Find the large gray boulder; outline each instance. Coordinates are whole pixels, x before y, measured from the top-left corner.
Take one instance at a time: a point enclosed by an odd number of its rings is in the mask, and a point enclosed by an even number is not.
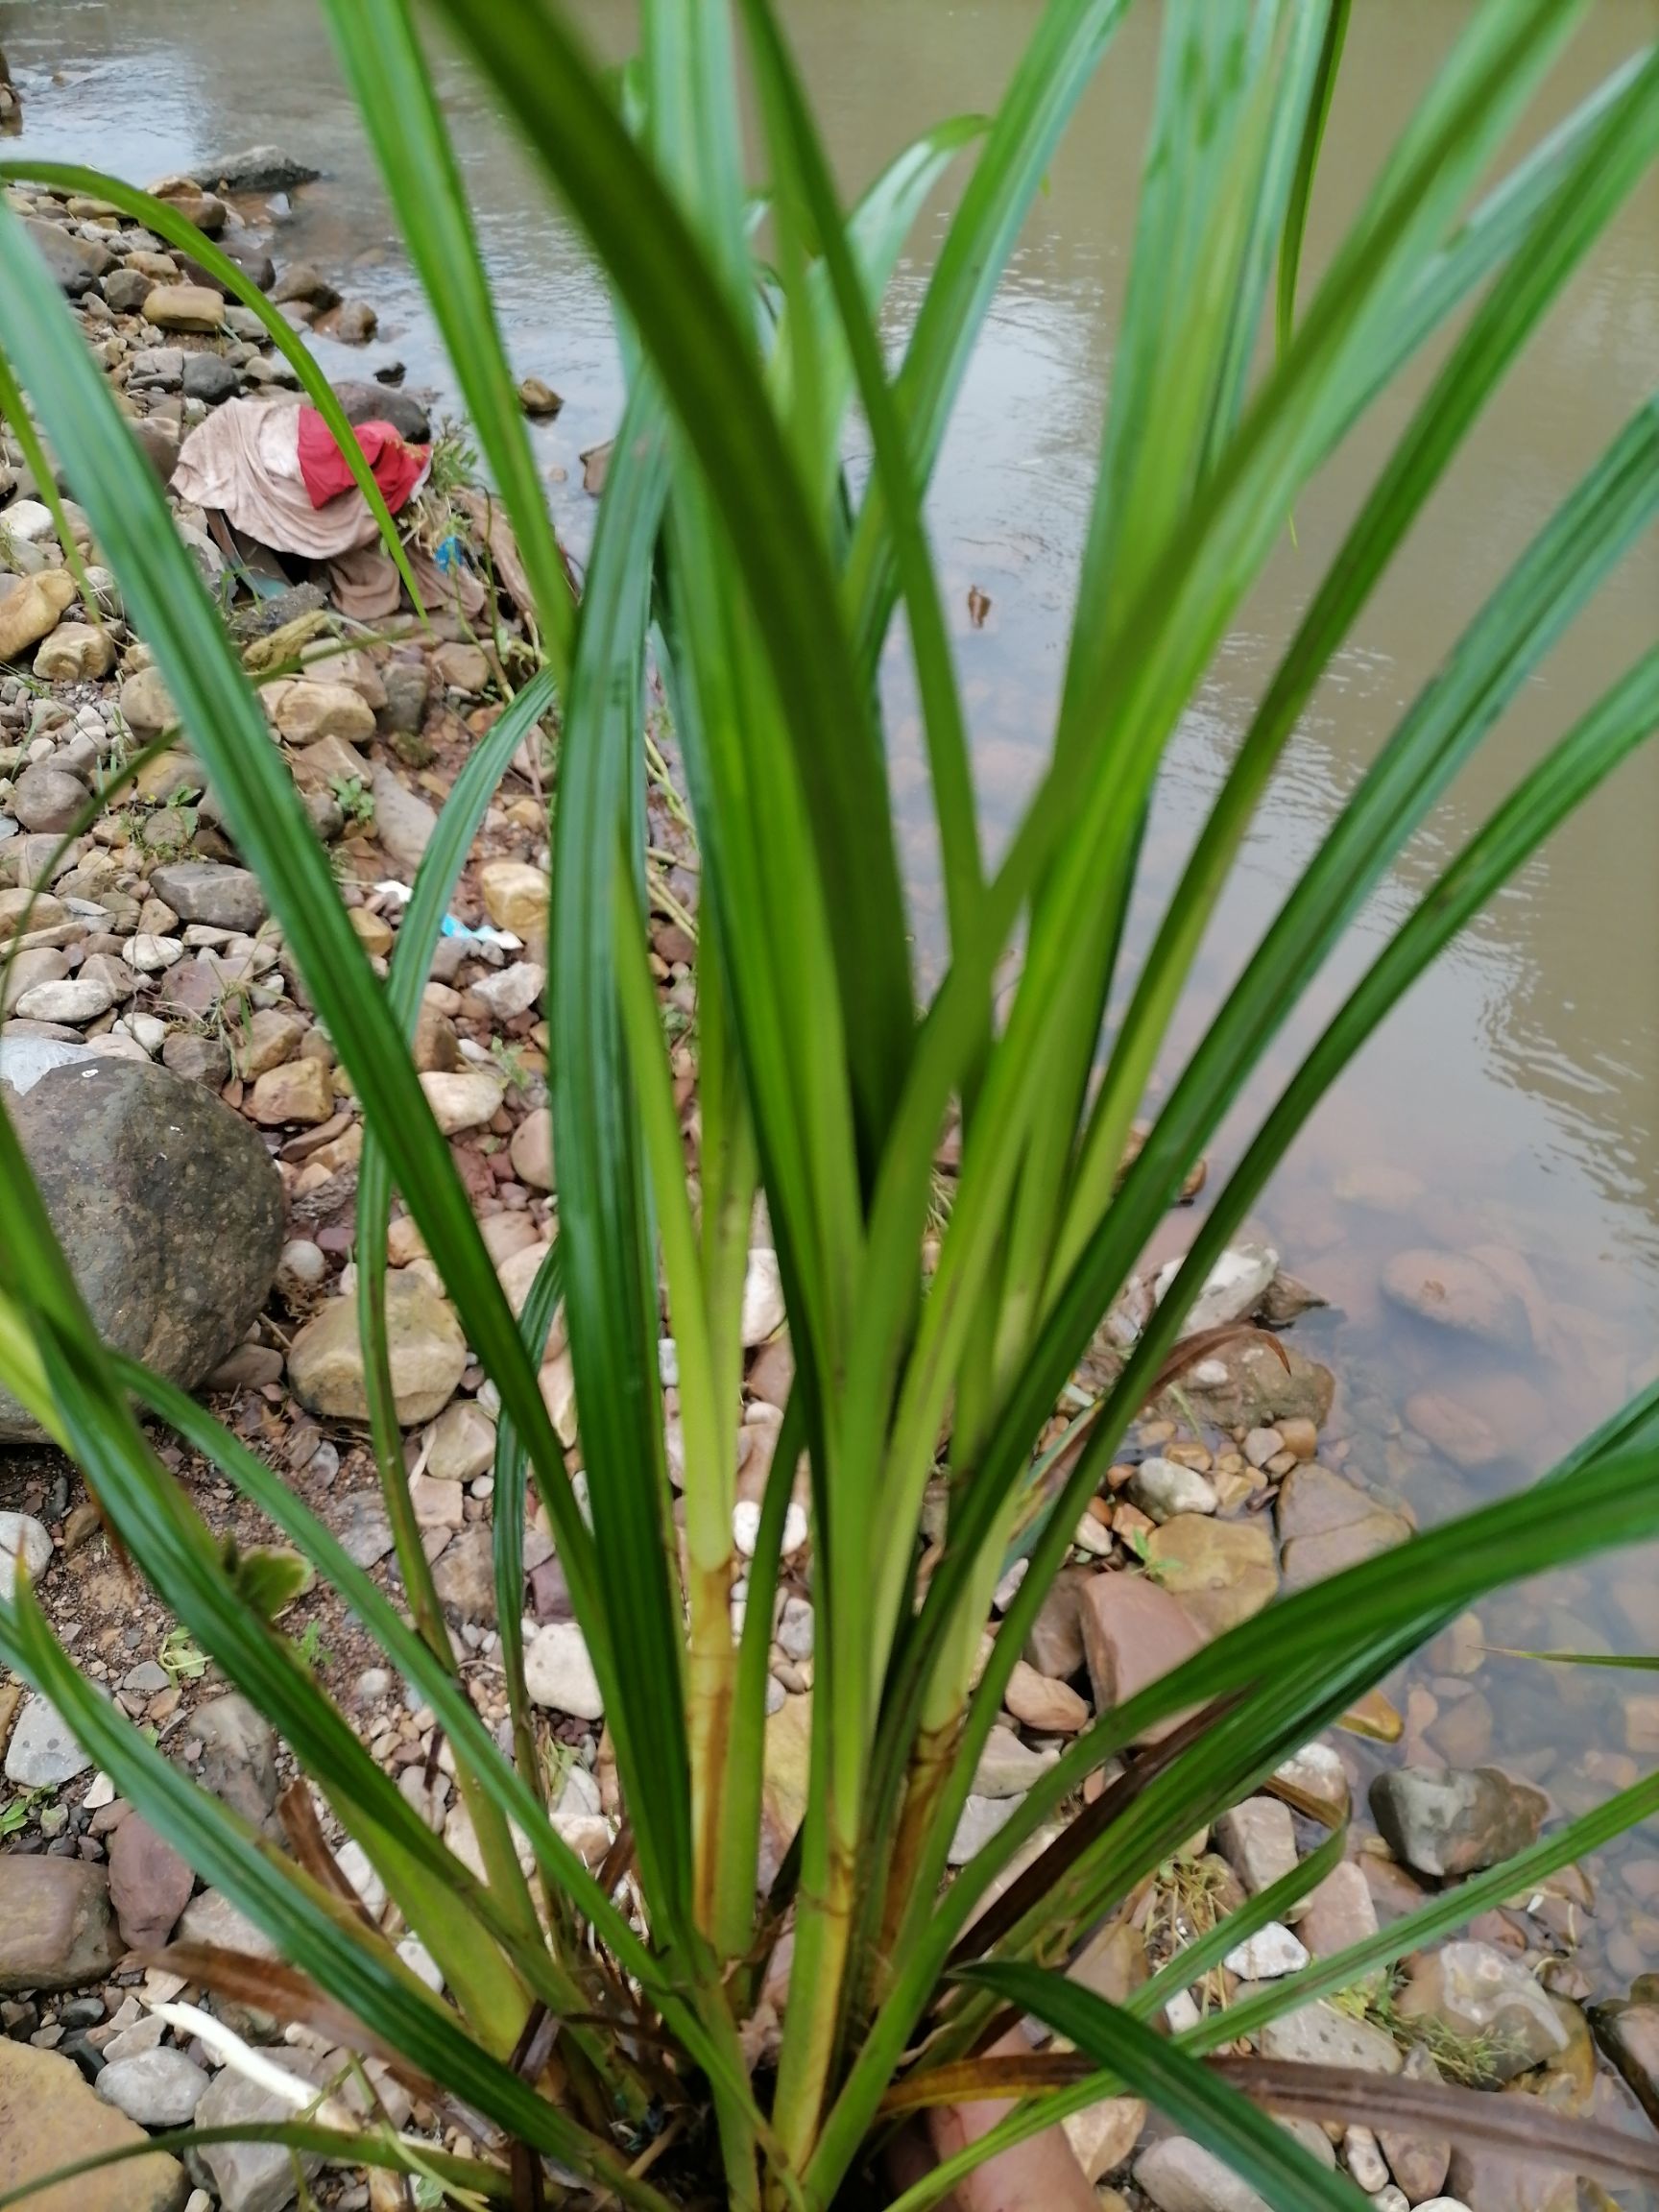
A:
[[[282,1192],[277,1173],[253,1129],[208,1092],[162,1068],[107,1057],[52,1068],[20,1095],[9,1090],[5,1102],[94,1322],[106,1342],[189,1388],[241,1342],[270,1291],[283,1238]],[[41,1431],[15,1400],[0,1390],[0,1442],[38,1441]]]

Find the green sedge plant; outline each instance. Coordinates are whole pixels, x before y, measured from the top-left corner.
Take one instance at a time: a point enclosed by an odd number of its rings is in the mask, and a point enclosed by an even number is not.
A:
[[[126,1553],[204,1651],[278,1729],[336,1831],[358,1842],[444,1978],[436,1994],[338,1881],[307,1791],[284,1852],[203,1794],[81,1682],[25,1585],[0,1609],[0,1649],[57,1701],[121,1791],[275,1941],[265,2005],[356,2041],[463,2123],[477,2154],[463,2161],[336,2108],[273,2130],[299,2150],[420,2176],[459,2197],[744,2212],[939,2201],[1064,2114],[1120,2089],[1148,2095],[1278,2205],[1351,2207],[1361,2200],[1261,2115],[1284,2081],[1207,2061],[1275,2013],[1375,1971],[1659,1808],[1651,1781],[1241,2009],[1163,2039],[1148,2031],[1172,1991],[1320,1876],[1339,1839],[1113,2008],[1062,1971],[1104,1917],[1224,1806],[1238,1800],[1463,1607],[1498,1584],[1659,1532],[1659,1392],[1601,1431],[1546,1483],[1271,1606],[1128,1704],[1100,1714],[953,1876],[947,1869],[1004,1687],[1126,1424],[1178,1364],[1184,1317],[1315,1102],[1442,948],[1659,721],[1659,650],[1619,672],[1402,922],[1286,1085],[1206,1214],[1190,1257],[1080,1435],[1058,1463],[1042,1453],[1054,1407],[1150,1234],[1368,892],[1659,507],[1659,404],[1640,409],[1527,547],[1393,732],[1165,1094],[1151,1135],[1121,1168],[1153,1070],[1165,1066],[1174,1012],[1262,791],[1304,709],[1472,425],[1659,148],[1659,53],[1640,52],[1518,159],[1505,154],[1583,10],[1563,0],[1481,0],[1316,281],[1297,292],[1300,238],[1346,23],[1346,0],[1168,0],[1133,252],[1061,699],[1043,774],[1004,853],[987,865],[972,757],[924,505],[966,365],[1033,198],[1128,0],[1049,0],[998,108],[920,138],[848,210],[772,0],[642,0],[637,59],[604,72],[557,0],[322,0],[488,469],[518,536],[543,666],[479,742],[441,819],[382,983],[374,977],[240,667],[78,334],[13,215],[0,207],[7,374],[54,443],[349,1071],[364,1126],[358,1289],[373,1431],[403,1582],[399,1608],[246,1445],[92,1334],[8,1124],[0,1118],[0,1370],[83,1469]],[[442,915],[494,789],[519,745],[556,712],[548,992],[560,1234],[524,1310],[515,1318],[427,1105],[408,1047]],[[613,286],[628,376],[625,407],[579,605],[540,488],[421,33],[459,42]],[[393,1407],[385,1331],[385,1228],[395,1189],[412,1213],[501,1406],[493,1516],[511,1753],[471,1705],[419,1539]],[[1148,951],[1132,974],[1122,950],[1142,825],[1166,748],[1300,495],[1428,346],[1438,363],[1279,660]],[[156,1460],[134,1404],[190,1446],[272,1520],[434,1711],[477,1851],[463,1862],[380,1770],[289,1639],[242,1600],[188,1496]],[[560,1832],[526,1687],[520,1620],[526,1507],[544,1511],[602,1693],[626,1821],[615,1853],[591,1869]],[[697,955],[697,1118],[688,1154],[648,964],[643,902],[648,666],[664,686],[703,871]],[[807,1500],[816,1611],[805,1806],[774,1881],[759,1883],[769,1645],[796,1483]],[[901,616],[916,672],[942,862],[949,944],[940,980],[924,993],[908,938],[877,674]],[[738,1322],[756,1199],[762,1194],[778,1256],[795,1373],[752,1557],[733,1538],[742,1367]],[[953,162],[967,180],[895,368],[878,316],[903,237]],[[921,2179],[885,2180],[884,2153],[907,2119],[988,2095],[1016,2100],[990,2134]],[[98,192],[257,300],[176,214],[89,172],[0,165],[5,175]],[[576,1375],[580,1469],[561,1444],[537,1382],[559,1308]],[[659,1343],[676,1344],[684,1488],[671,1485]],[[985,2054],[1021,2015],[1066,2039],[1027,2056]],[[1028,1569],[986,1652],[993,1594],[1018,1543]],[[960,1131],[955,1200],[942,1220],[934,1161],[948,1129]],[[857,493],[842,463],[854,408],[873,456]],[[919,1575],[925,1500],[947,1501],[945,1538]],[[1152,1757],[1130,1749],[1154,1721],[1196,1712]],[[739,75],[754,88],[756,170],[745,168]],[[1466,2126],[1514,2135],[1513,2099]],[[1343,2109],[1362,2118],[1376,2082],[1357,2079]],[[314,364],[275,330],[322,404]]]

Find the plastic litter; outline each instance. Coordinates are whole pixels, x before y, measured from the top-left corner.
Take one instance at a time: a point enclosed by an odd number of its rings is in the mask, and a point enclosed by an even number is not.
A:
[[[441,935],[469,942],[489,944],[505,950],[522,950],[523,940],[512,932],[498,929],[488,924],[475,928],[466,925],[452,915],[446,915],[441,926]]]

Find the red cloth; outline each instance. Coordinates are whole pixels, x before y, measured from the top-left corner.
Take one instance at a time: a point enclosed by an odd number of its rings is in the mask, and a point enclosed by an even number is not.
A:
[[[413,493],[429,460],[429,447],[407,444],[388,421],[371,421],[356,426],[354,435],[391,514],[399,512]],[[355,487],[355,479],[330,429],[315,408],[301,407],[298,440],[298,455],[301,475],[313,508],[321,508]]]

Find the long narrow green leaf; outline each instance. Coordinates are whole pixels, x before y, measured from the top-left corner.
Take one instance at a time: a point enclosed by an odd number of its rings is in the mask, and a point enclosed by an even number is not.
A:
[[[1078,1165],[1067,1231],[1055,1256],[1062,1278],[1111,1198],[1125,1137],[1205,927],[1262,793],[1324,669],[1500,380],[1599,234],[1648,166],[1659,139],[1659,57],[1652,57],[1582,143],[1555,191],[1527,228],[1524,246],[1472,321],[1385,468],[1310,608],[1248,731],[1174,893],[1118,1033]]]
[[[1219,2011],[1182,2033],[1181,2047],[1196,2056],[1221,2047],[1244,2033],[1254,2033],[1283,2012],[1357,1984],[1365,1976],[1440,1939],[1485,1910],[1525,1894],[1565,1866],[1579,1862],[1659,1812],[1659,1778],[1647,1778],[1512,1860],[1463,1882],[1358,1944],[1311,1964],[1244,2002]],[[898,2200],[892,2212],[926,2212],[977,2165],[1125,2086],[1115,2072],[1105,2071],[1056,2095],[1035,2098]],[[1142,2018],[1147,1984],[1129,2002]],[[1238,1914],[1222,1925],[1238,1925]]]
[[[440,9],[480,61],[603,258],[651,357],[726,527],[780,696],[792,702],[786,728],[828,883],[841,997],[858,1015],[847,1037],[868,1157],[884,1134],[909,1052],[912,1008],[902,897],[880,758],[869,707],[841,627],[830,616],[835,594],[825,541],[765,397],[752,345],[737,325],[683,217],[628,136],[595,70],[563,15],[525,0],[439,0]]]
[[[0,204],[0,280],[12,308],[8,348],[60,449],[74,456],[76,489],[124,586],[132,617],[150,643],[198,755],[208,768],[241,849],[260,876],[316,1004],[338,1046],[367,1117],[384,1132],[393,1169],[452,1293],[469,1312],[473,1347],[493,1375],[531,1452],[574,1596],[587,1620],[602,1625],[603,1610],[593,1579],[591,1540],[575,1506],[548,1416],[464,1190],[335,889],[328,866],[156,484],[11,209]]]
[[[1189,1942],[1125,2000],[1125,2009],[1140,2020],[1151,2022],[1177,1992],[1191,1986],[1240,1944],[1270,1924],[1284,1919],[1343,1860],[1347,1839],[1346,1826],[1335,1829],[1324,1843],[1286,1873]]]
[[[526,1455],[509,1417],[503,1415],[497,1427],[492,1510],[494,1586],[500,1649],[519,1775],[541,1802],[545,1793],[543,1771],[537,1756],[524,1680],[523,1629],[526,1485]],[[529,1356],[540,1368],[564,1290],[563,1258],[556,1238],[539,1267],[520,1314],[520,1328]]]
[[[387,1240],[392,1175],[373,1124],[366,1127],[360,1155],[356,1219],[357,1304],[373,1446],[401,1576],[416,1623],[432,1651],[453,1668],[452,1647],[406,1478],[393,1385],[386,1307]],[[489,805],[515,754],[552,704],[552,678],[544,672],[532,681],[493,727],[458,777],[420,867],[393,952],[387,989],[387,1003],[408,1045],[413,1045],[425,980],[454,887]],[[518,1912],[528,1939],[538,1940],[533,1904],[505,1820],[481,1789],[471,1766],[462,1762],[456,1770],[489,1877],[498,1893]]]
[[[995,1962],[965,1969],[966,1977],[1023,2010],[1033,2012],[1149,2101],[1266,2199],[1276,2212],[1357,2212],[1368,2202],[1348,2177],[1323,2170],[1298,2141],[1235,2089],[1204,2072],[1195,2061],[1124,2011],[1065,1977],[1022,1964]]]
[[[899,405],[909,425],[916,489],[925,494],[973,347],[1032,203],[1043,185],[1055,147],[1126,12],[1126,0],[1050,0],[996,111],[993,129],[946,237],[910,339],[899,384]],[[894,574],[881,483],[874,480],[866,495],[848,569],[850,599],[858,609],[857,639],[863,666],[873,678],[893,607]]]
[[[613,925],[615,877],[636,818],[651,553],[659,525],[666,475],[661,442],[648,434],[655,399],[637,392],[616,446],[594,544],[567,694],[555,835],[551,926],[552,1094],[567,1322],[601,1578],[607,1590],[616,1695],[607,1705],[648,1895],[668,1939],[684,1943],[691,1933],[692,1853],[680,1618],[659,1382],[657,1281],[643,1168],[628,1124],[611,1103],[633,1098],[617,1015]]]
[[[936,574],[931,560],[903,423],[887,377],[824,152],[797,72],[769,0],[742,0],[775,167],[788,172],[815,228],[873,445],[875,468],[891,518],[896,565],[908,619],[932,779],[948,908],[953,936],[965,926],[965,914],[983,894],[983,877],[967,737]]]
[[[988,118],[963,114],[926,132],[895,156],[856,202],[848,220],[846,240],[870,314],[877,319],[902,248],[930,196],[960,154],[989,132]],[[812,309],[818,326],[822,419],[819,492],[827,502],[842,482],[842,429],[855,380],[854,367],[844,338],[833,283],[821,258],[807,272]],[[789,397],[792,333],[786,317],[768,368],[785,406]]]
[[[1332,0],[1319,59],[1315,89],[1304,125],[1289,204],[1285,217],[1278,270],[1277,338],[1281,353],[1288,345],[1294,325],[1297,281],[1314,180],[1348,29],[1352,0]]]
[[[421,2070],[526,2142],[649,2212],[667,2212],[666,2200],[647,2183],[633,2181],[608,2146],[579,2128],[470,2038],[384,1942],[372,1940],[346,1908],[329,1899],[277,1855],[249,1848],[249,1831],[211,1794],[201,1790],[155,1750],[125,1717],[97,1697],[53,1639],[27,1584],[22,1581],[9,1608],[0,1610],[0,1639],[27,1674],[73,1723],[79,1737],[122,1791],[144,1803],[154,1824],[194,1865],[244,1903],[252,1917],[280,1936],[288,1956]]]
[[[406,0],[325,0],[325,16],[467,404],[469,420],[480,439],[495,485],[513,519],[554,678],[562,683],[568,665],[574,628],[573,585],[554,533],[504,349],[455,155]]]
[[[512,2176],[483,2159],[455,2157],[420,2139],[403,2152],[389,2129],[344,2130],[297,2121],[164,2129],[147,2137],[60,2167],[0,2194],[0,2212],[12,2212],[48,2191],[142,2158],[229,2145],[267,2144],[343,2166],[378,2168],[417,2177],[428,2171],[460,2191],[500,2201],[512,2200]]]

